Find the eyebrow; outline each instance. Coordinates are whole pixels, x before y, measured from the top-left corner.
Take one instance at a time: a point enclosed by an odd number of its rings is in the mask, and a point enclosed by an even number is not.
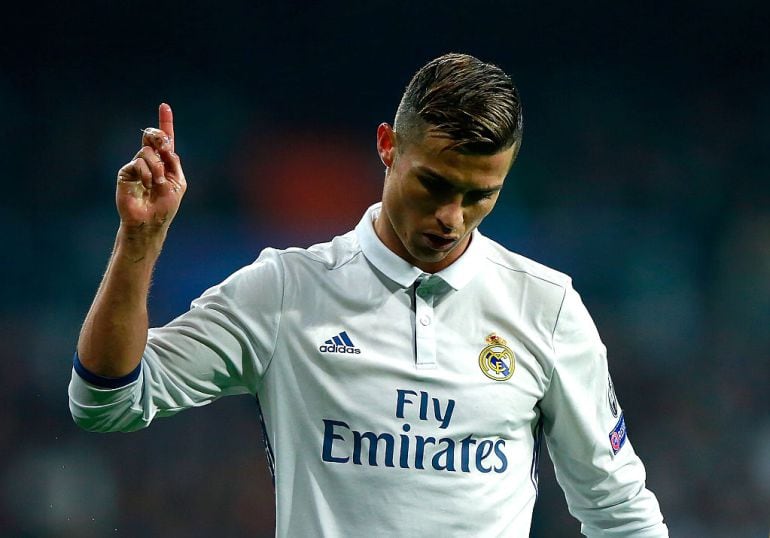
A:
[[[470,192],[484,194],[491,194],[500,191],[502,187],[502,184],[494,187],[477,189],[469,189],[469,190],[458,188],[456,184],[448,179],[429,168],[422,166],[418,166],[416,169],[418,177],[427,177],[439,183],[450,187],[453,189],[465,192]]]

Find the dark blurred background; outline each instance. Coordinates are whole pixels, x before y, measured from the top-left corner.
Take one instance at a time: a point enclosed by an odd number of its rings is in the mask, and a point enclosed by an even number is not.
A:
[[[647,465],[649,487],[656,493],[674,537],[767,537],[770,520],[770,191],[767,148],[770,143],[770,3],[757,1],[641,3],[509,2],[178,2],[25,2],[3,7],[0,58],[0,220],[3,233],[0,392],[0,536],[16,537],[187,536],[272,536],[273,498],[253,398],[233,398],[156,423],[140,433],[103,435],[80,432],[69,418],[66,391],[78,330],[106,265],[118,223],[114,203],[115,171],[137,151],[142,127],[156,125],[159,102],[173,104],[178,142],[190,187],[156,272],[150,307],[153,324],[162,324],[186,309],[194,297],[258,255],[264,246],[306,246],[350,229],[379,194],[383,172],[375,151],[375,126],[392,118],[402,91],[414,71],[431,58],[448,51],[467,52],[504,67],[519,87],[525,107],[524,144],[497,208],[480,229],[508,247],[572,275],[609,348],[610,366],[635,448]],[[535,509],[533,537],[579,536],[547,460],[541,467],[541,494]]]

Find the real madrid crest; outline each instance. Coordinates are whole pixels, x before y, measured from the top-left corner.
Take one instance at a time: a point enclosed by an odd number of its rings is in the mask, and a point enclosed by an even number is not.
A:
[[[494,333],[490,333],[485,340],[488,345],[482,350],[479,356],[479,365],[482,372],[489,378],[496,381],[505,381],[511,377],[515,368],[515,356],[511,349],[507,346],[506,340]]]

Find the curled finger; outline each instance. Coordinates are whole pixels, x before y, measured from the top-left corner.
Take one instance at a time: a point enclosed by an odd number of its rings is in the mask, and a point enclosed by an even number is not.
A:
[[[179,155],[171,151],[161,151],[160,156],[164,163],[166,172],[167,172],[166,177],[183,186],[186,186],[184,175]]]
[[[157,151],[169,151],[173,148],[171,139],[169,135],[160,129],[149,127],[142,130],[142,145],[151,147]]]
[[[141,182],[144,187],[149,189],[152,184],[152,173],[146,162],[140,158],[135,158],[120,169],[118,173],[118,183],[137,183]]]
[[[166,181],[165,174],[165,164],[158,151],[149,146],[143,146],[137,154],[135,158],[144,162],[148,168],[151,174],[151,182],[157,184],[162,184]]]

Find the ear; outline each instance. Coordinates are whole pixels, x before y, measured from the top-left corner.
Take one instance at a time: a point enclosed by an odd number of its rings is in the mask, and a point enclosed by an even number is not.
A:
[[[395,159],[396,151],[396,135],[391,126],[386,123],[382,123],[378,126],[377,133],[377,147],[378,153],[382,162],[387,168],[391,167]]]

